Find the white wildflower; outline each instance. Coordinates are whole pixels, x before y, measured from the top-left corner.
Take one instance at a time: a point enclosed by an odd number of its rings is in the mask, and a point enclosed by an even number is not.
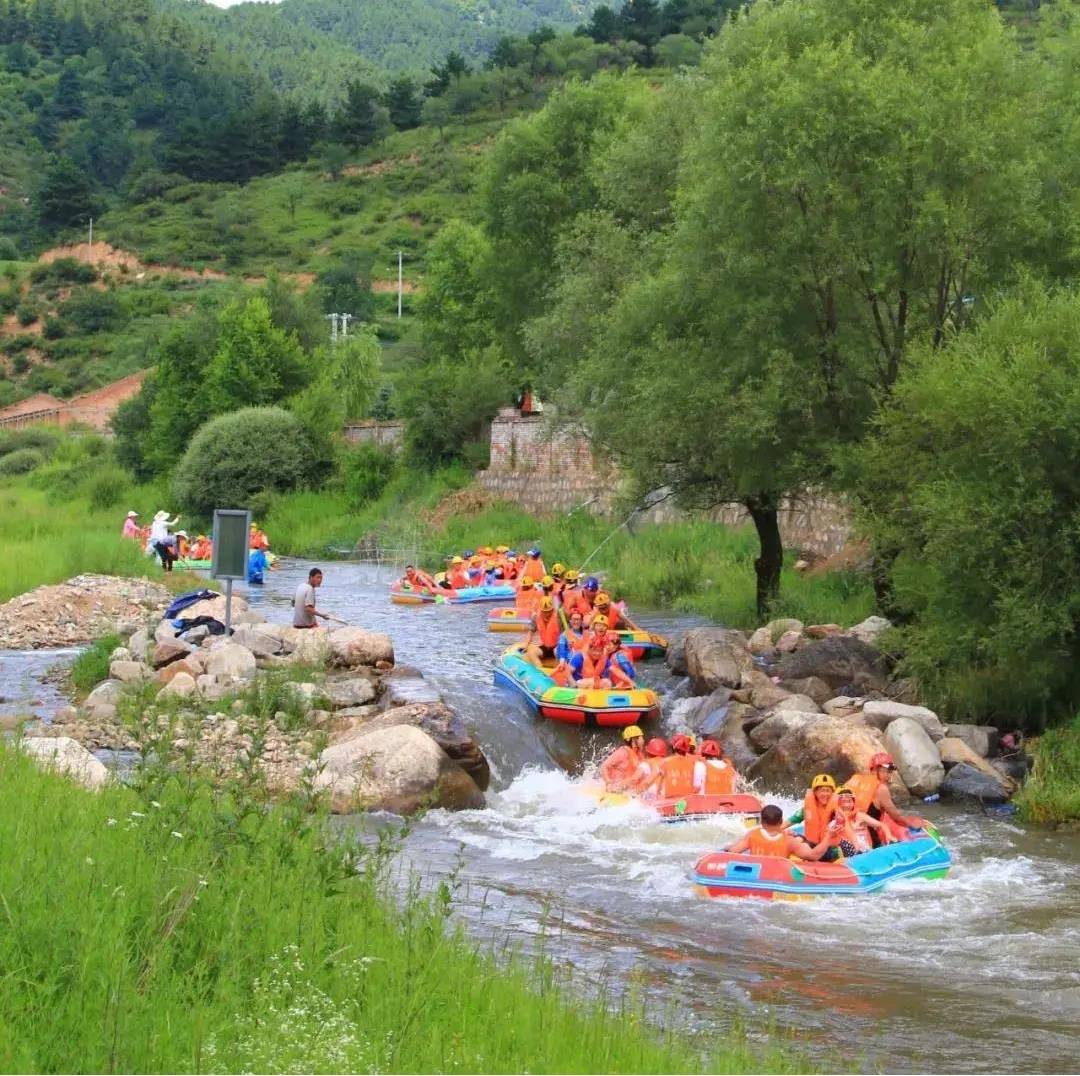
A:
[[[183,839],[183,834],[176,831],[172,831],[171,836],[176,839]]]

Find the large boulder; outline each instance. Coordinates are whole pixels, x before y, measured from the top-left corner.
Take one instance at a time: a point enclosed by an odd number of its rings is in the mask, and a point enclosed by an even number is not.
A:
[[[790,694],[783,701],[773,707],[773,710],[779,710],[796,711],[817,714],[822,712],[817,703],[807,695],[797,694]]]
[[[932,795],[938,791],[945,776],[945,770],[937,748],[922,724],[912,718],[901,717],[890,722],[885,733],[885,743],[905,784],[911,792],[921,797]]]
[[[207,666],[207,674],[218,678],[247,679],[254,677],[256,670],[256,659],[251,651],[233,642],[221,642],[210,651]]]
[[[392,640],[388,635],[358,627],[340,627],[329,633],[329,640],[332,656],[335,663],[347,667],[362,666],[374,666],[380,662],[394,664],[394,652]]]
[[[745,694],[745,700],[757,708],[765,710],[782,704],[792,696],[790,692],[780,686],[764,673],[757,669],[753,669],[744,675],[743,682],[743,687]]]
[[[825,681],[817,677],[806,677],[790,681],[782,682],[779,686],[792,694],[810,697],[819,708],[824,707],[825,703],[834,697],[835,692]]]
[[[151,651],[150,642],[150,636],[146,629],[140,628],[133,633],[129,639],[127,644],[127,648],[135,660],[142,661],[146,661]]]
[[[374,701],[376,697],[376,688],[373,682],[361,676],[357,676],[342,680],[335,680],[325,683],[320,693],[328,699],[331,705],[335,710],[340,709],[363,706]]]
[[[174,639],[156,643],[153,649],[150,662],[154,669],[160,669],[189,655],[194,649],[190,644],[174,638]]]
[[[875,646],[880,636],[893,626],[888,619],[878,616],[871,616],[848,630],[847,635],[860,640],[868,645]]]
[[[776,650],[781,654],[793,652],[798,649],[801,644],[803,637],[801,632],[789,631],[781,635],[776,644]]]
[[[385,682],[384,701],[387,708],[423,703],[427,704],[442,702],[442,695],[436,687],[418,673],[411,676],[389,676]]]
[[[964,741],[955,737],[945,737],[937,743],[937,748],[946,771],[959,764],[966,764],[993,778],[1003,778],[1010,793],[1016,790],[1016,782],[1006,770],[993,764],[978,754]]]
[[[768,788],[803,793],[814,775],[828,772],[840,783],[855,773],[865,771],[870,758],[885,747],[879,731],[837,717],[821,715],[791,729],[756,761],[749,771],[749,776],[760,780]]]
[[[153,678],[153,672],[140,661],[124,660],[111,660],[109,668],[110,678],[126,683],[136,683]]]
[[[817,714],[802,710],[779,709],[751,728],[748,734],[750,742],[760,751],[765,751],[772,747],[788,733],[808,723],[819,719]]]
[[[708,694],[720,687],[738,688],[744,676],[754,669],[752,656],[748,649],[746,639],[742,633],[736,630],[716,627],[702,627],[687,631],[685,638],[686,665],[695,694],[703,695]]]
[[[381,728],[326,748],[319,757],[319,771],[314,780],[315,789],[329,792],[332,811],[340,814],[379,810],[407,816],[423,808],[466,809],[484,807],[484,795],[470,776],[442,750],[427,733],[409,724]]]
[[[726,756],[740,773],[746,774],[757,760],[758,754],[747,733],[763,720],[763,715],[751,706],[733,701],[721,707],[708,710],[705,717],[698,723],[701,735],[716,740]]]
[[[23,751],[39,762],[69,777],[91,789],[100,789],[108,781],[108,769],[82,745],[70,737],[34,737],[21,740],[20,745]]]
[[[951,724],[946,727],[946,734],[950,737],[960,739],[980,757],[987,758],[994,754],[999,746],[1000,732],[994,726],[980,726],[968,724]]]
[[[863,707],[863,715],[866,723],[883,731],[887,729],[892,722],[901,719],[913,720],[921,725],[931,739],[936,742],[944,737],[946,733],[944,727],[935,713],[925,707],[908,705],[887,700],[873,700],[865,703]]]
[[[180,672],[175,675],[158,691],[158,698],[169,698],[173,697],[184,698],[197,694],[197,680],[188,672]]]
[[[284,644],[279,632],[265,631],[262,626],[245,625],[236,629],[232,636],[232,642],[247,649],[257,658],[273,657],[283,652]]]
[[[666,664],[673,674],[679,676],[684,676],[688,675],[687,661],[685,644],[686,640],[686,633],[669,640],[669,645],[665,657]]]
[[[768,633],[773,644],[777,644],[784,634],[794,633],[800,636],[804,629],[804,623],[798,619],[790,618],[778,618],[765,625],[765,629]]]
[[[755,630],[751,635],[748,642],[748,648],[752,654],[757,655],[765,654],[772,650],[773,646],[773,639],[768,626],[762,626]]]
[[[196,602],[182,610],[175,618],[190,621],[206,616],[215,619],[224,624],[226,619],[226,597],[220,593],[215,596]],[[240,595],[234,593],[231,605],[232,623],[240,623],[238,619],[248,608],[248,602]]]
[[[113,716],[121,698],[123,685],[119,680],[107,679],[96,686],[89,694],[83,704],[85,709],[96,716]]]
[[[845,636],[832,636],[807,643],[795,652],[782,657],[775,670],[783,682],[810,677],[821,679],[835,689],[853,685],[860,694],[883,690],[887,681],[887,670],[884,658],[877,650],[856,638]]]
[[[991,776],[967,763],[959,763],[949,770],[940,788],[941,795],[956,799],[970,799],[992,804],[1002,803],[1008,800],[1010,792],[1003,775]]]

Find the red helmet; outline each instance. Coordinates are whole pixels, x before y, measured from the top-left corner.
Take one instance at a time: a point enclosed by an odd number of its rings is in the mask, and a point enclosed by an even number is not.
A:
[[[663,739],[657,737],[648,741],[645,748],[645,753],[650,756],[663,757],[668,754],[668,745]]]
[[[699,754],[704,757],[713,758],[720,758],[722,754],[721,750],[717,742],[711,739],[705,739],[702,743],[699,749]]]
[[[890,754],[883,752],[878,752],[870,758],[868,769],[872,771],[882,767],[886,767],[890,769],[896,769],[895,764]]]
[[[678,753],[685,754],[691,749],[691,740],[689,736],[685,734],[677,734],[671,740],[671,749]]]

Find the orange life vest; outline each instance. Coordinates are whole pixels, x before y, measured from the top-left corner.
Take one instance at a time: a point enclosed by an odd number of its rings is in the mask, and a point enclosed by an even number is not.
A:
[[[466,588],[470,585],[468,577],[467,570],[462,566],[455,566],[450,571],[448,575],[448,581],[453,589],[461,589]]]
[[[541,558],[528,558],[520,577],[524,579],[529,579],[535,583],[540,581],[546,574],[545,567]]]
[[[877,791],[881,783],[875,775],[870,773],[859,773],[852,776],[845,784],[854,794],[856,811],[865,813],[869,811]]]
[[[594,607],[593,613],[603,615],[607,618],[608,624],[608,630],[617,630],[620,622],[621,616],[618,609],[612,604],[602,611]]]
[[[755,856],[778,857],[787,858],[788,840],[788,835],[782,831],[772,836],[762,827],[758,827],[748,833],[749,852]]]
[[[730,795],[734,792],[736,772],[733,766],[727,761],[715,759],[704,759],[705,773],[705,782],[704,793],[708,795]]]
[[[580,612],[586,620],[591,617],[593,610],[593,605],[589,598],[585,595],[588,593],[583,590],[578,592],[573,605],[567,609],[568,614],[573,611]]]
[[[807,792],[804,798],[803,815],[803,828],[805,839],[812,846],[820,842],[825,835],[827,825],[833,818],[836,806],[836,798],[833,794],[824,808],[818,803],[813,790]]]
[[[515,598],[515,611],[521,616],[533,617],[538,611],[540,596],[532,587],[518,592]]]
[[[635,784],[638,778],[638,769],[643,759],[641,755],[627,743],[616,749],[601,765],[600,774],[608,788],[619,789]]]
[[[561,624],[557,614],[553,611],[547,614],[540,612],[536,614],[534,621],[534,628],[538,635],[542,646],[549,649],[554,650],[562,633]]]
[[[660,796],[666,797],[681,797],[691,795],[696,792],[694,783],[695,767],[697,760],[694,756],[676,754],[662,759],[661,772]]]

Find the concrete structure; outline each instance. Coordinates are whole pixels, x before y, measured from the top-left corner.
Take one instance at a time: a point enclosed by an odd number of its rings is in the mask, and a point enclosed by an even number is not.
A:
[[[356,444],[369,444],[396,452],[400,450],[404,442],[405,425],[404,421],[392,420],[383,421],[375,420],[357,420],[346,424],[342,430],[347,441]]]
[[[105,434],[110,433],[109,422],[120,404],[138,392],[147,373],[145,370],[136,372],[108,385],[65,401],[44,393],[37,394],[0,411],[0,429],[15,428],[41,424],[68,426],[75,424],[85,425]]]

